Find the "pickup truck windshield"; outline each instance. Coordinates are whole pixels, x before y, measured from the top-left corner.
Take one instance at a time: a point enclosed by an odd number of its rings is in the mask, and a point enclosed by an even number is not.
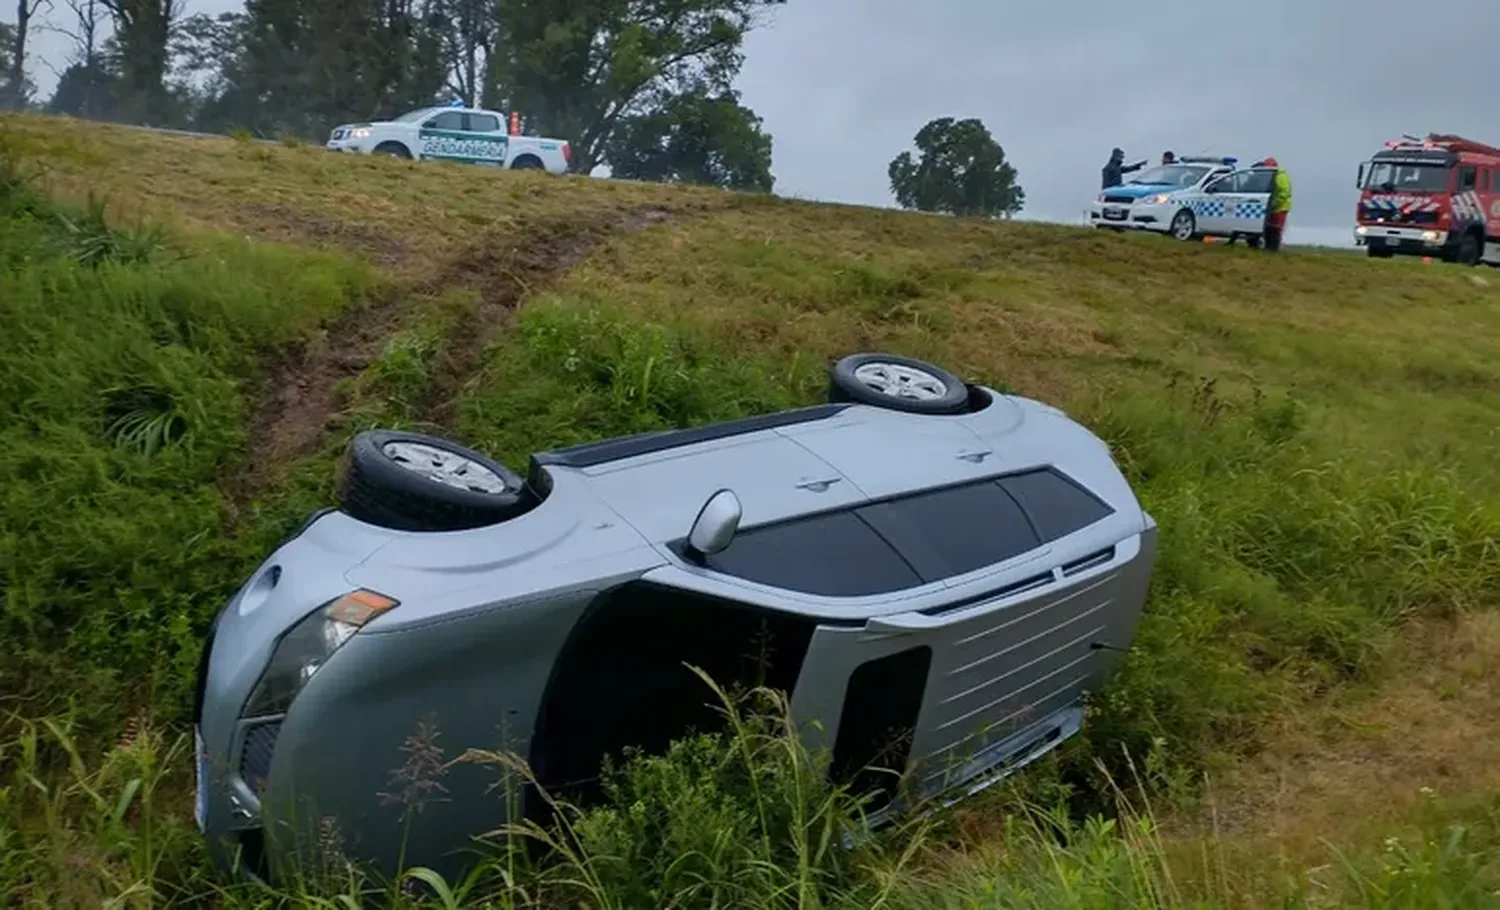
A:
[[[437,109],[430,107],[421,108],[409,111],[394,118],[393,122],[413,122],[421,120]]]

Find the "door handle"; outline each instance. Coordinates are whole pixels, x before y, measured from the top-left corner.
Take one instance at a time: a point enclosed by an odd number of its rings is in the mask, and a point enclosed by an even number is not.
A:
[[[833,484],[838,482],[843,478],[837,477],[820,479],[806,480],[794,484],[797,488],[808,490],[812,492],[819,493],[826,491]]]

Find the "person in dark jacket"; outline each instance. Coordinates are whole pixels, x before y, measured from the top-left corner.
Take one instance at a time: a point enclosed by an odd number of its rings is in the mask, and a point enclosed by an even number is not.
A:
[[[1140,169],[1147,163],[1145,159],[1129,165],[1123,165],[1124,153],[1121,148],[1113,148],[1109,162],[1102,170],[1102,188],[1106,189],[1120,185],[1123,181],[1123,175]]]
[[[1176,158],[1174,153],[1170,150],[1163,153],[1161,161],[1161,165],[1171,165],[1176,163]]]

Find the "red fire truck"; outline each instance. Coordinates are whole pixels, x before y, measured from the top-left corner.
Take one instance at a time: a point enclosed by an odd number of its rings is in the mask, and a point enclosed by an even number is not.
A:
[[[1454,135],[1430,134],[1424,140],[1410,135],[1384,143],[1386,147],[1360,166],[1358,185],[1361,192],[1357,210],[1356,244],[1366,246],[1370,257],[1386,258],[1397,254],[1431,256],[1468,265],[1484,262],[1500,266],[1500,149]]]

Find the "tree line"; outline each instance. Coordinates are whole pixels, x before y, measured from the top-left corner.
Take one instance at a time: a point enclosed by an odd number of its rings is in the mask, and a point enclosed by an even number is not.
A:
[[[240,12],[186,15],[185,0],[17,0],[16,23],[0,23],[0,108],[36,107],[77,117],[213,132],[244,130],[266,137],[293,136],[320,143],[338,123],[385,118],[457,97],[469,105],[519,113],[523,132],[570,140],[573,170],[587,174],[603,163],[624,178],[702,183],[743,190],[772,191],[772,137],[732,85],[743,64],[743,40],[781,0],[248,0]],[[943,118],[927,124],[915,137],[919,155],[903,153],[889,164],[890,188],[903,208],[1006,218],[1020,210],[1025,198],[1001,149],[979,121]],[[44,26],[67,35],[73,46],[50,99],[38,99],[25,73],[28,45]]]
[[[87,118],[217,132],[244,129],[263,136],[294,136],[321,142],[338,123],[385,118],[457,97],[469,105],[520,112],[524,132],[566,138],[573,144],[573,169],[585,173],[606,162],[619,177],[711,183],[737,189],[771,191],[771,135],[734,89],[745,37],[780,0],[247,0],[243,12],[185,15],[184,0],[21,0],[17,23],[0,25],[0,107],[34,107]],[[74,46],[51,99],[37,99],[23,72],[28,40],[35,38],[43,11]]]

